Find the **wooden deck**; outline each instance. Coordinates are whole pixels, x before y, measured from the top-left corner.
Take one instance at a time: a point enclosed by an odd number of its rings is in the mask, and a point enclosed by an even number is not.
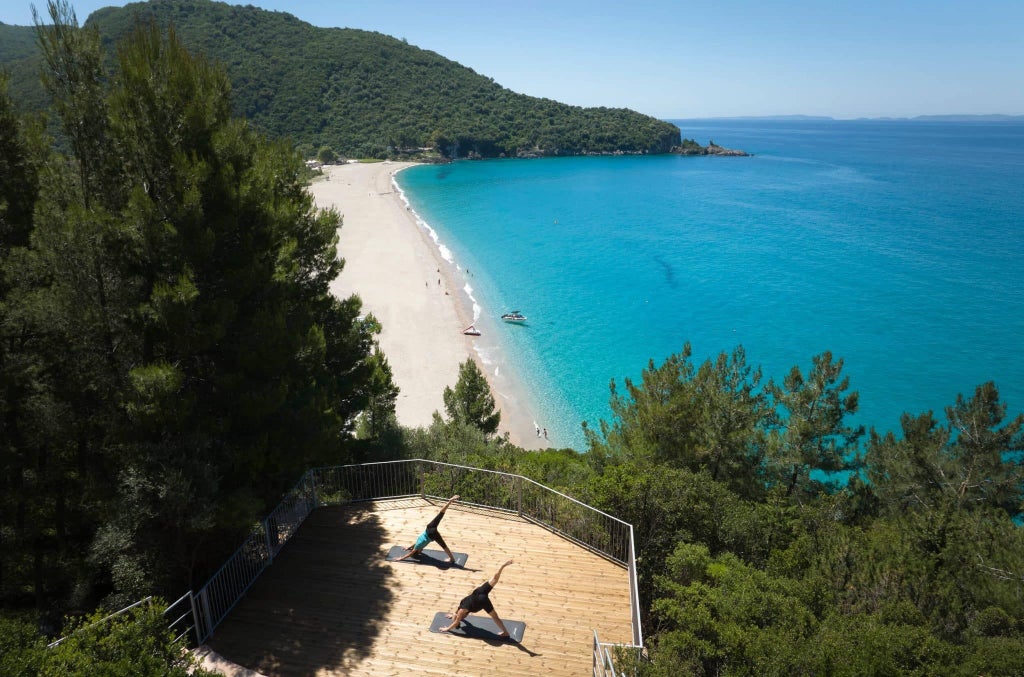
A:
[[[316,509],[207,643],[227,660],[265,675],[542,675],[549,676],[590,674],[593,630],[597,630],[602,642],[631,642],[631,632],[628,571],[538,526],[513,516],[454,505],[438,527],[452,551],[469,553],[466,569],[444,569],[421,564],[387,562],[384,558],[391,545],[409,545],[440,508],[419,498]],[[521,645],[431,633],[428,627],[436,611],[450,611],[459,600],[488,578],[506,558],[516,562],[506,569],[490,597],[500,617],[527,623]]]

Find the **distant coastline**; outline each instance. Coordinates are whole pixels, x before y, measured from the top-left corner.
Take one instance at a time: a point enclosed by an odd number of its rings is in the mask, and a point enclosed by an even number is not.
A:
[[[875,117],[839,118],[827,116],[796,115],[742,116],[706,117],[692,118],[668,118],[669,122],[704,120],[727,121],[731,120],[742,121],[779,121],[812,122],[816,121],[831,122],[868,121],[950,122],[1012,122],[1019,123],[1024,122],[1024,115],[990,114],[958,114],[924,115],[909,117],[894,117],[887,116]]]
[[[664,153],[644,151],[628,151],[624,150],[608,151],[592,151],[570,152],[535,150],[523,150],[512,156],[501,155],[496,159],[505,159],[510,156],[519,159],[535,159],[549,157],[584,156],[614,156],[671,154],[689,156],[709,156],[748,157],[752,155],[744,150],[728,148],[715,144],[712,139],[705,147],[692,139],[682,139],[680,144],[673,146]],[[443,156],[437,158],[419,158],[419,161],[430,163],[454,161],[450,158]],[[470,151],[464,159],[473,160],[492,159]]]

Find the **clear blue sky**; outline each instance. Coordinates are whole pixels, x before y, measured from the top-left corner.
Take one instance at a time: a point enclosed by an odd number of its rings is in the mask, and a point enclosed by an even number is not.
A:
[[[247,4],[290,13],[316,26],[357,28],[382,32],[455,60],[517,92],[584,106],[626,107],[663,118],[800,114],[857,117],[995,113],[1024,114],[1024,0],[635,0],[628,2],[589,0],[395,0],[248,0]],[[32,24],[30,1],[0,0],[0,22],[23,25]],[[98,7],[127,4],[119,0],[83,0],[72,3],[81,22]],[[45,14],[45,2],[34,3]]]

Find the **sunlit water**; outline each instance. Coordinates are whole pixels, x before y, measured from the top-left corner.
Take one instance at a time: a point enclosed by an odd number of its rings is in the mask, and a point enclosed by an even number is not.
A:
[[[852,422],[897,431],[901,412],[941,411],[982,382],[995,380],[1012,415],[1024,409],[1024,235],[1024,125],[1003,123],[678,121],[684,136],[754,152],[751,158],[653,156],[480,161],[417,167],[398,174],[399,186],[458,266],[481,315],[479,348],[489,369],[517,377],[533,396],[537,423],[548,428],[553,444],[585,449],[580,422],[608,419],[608,382],[637,377],[650,359],[658,363],[690,341],[697,361],[743,344],[750,363],[763,366],[765,376],[781,380],[794,364],[806,371],[813,355],[829,350],[845,360],[845,372],[860,395],[860,411]],[[502,324],[496,317],[517,308],[530,318],[525,327]]]

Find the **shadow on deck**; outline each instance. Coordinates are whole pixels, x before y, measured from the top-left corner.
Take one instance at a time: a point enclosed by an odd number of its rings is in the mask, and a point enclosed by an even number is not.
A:
[[[340,664],[343,658],[357,660],[368,652],[382,628],[384,619],[393,599],[393,568],[378,556],[388,533],[370,504],[345,508],[324,508],[314,511],[305,521],[299,532],[234,609],[208,644],[233,662],[265,674],[298,675],[315,674],[319,668]]]

